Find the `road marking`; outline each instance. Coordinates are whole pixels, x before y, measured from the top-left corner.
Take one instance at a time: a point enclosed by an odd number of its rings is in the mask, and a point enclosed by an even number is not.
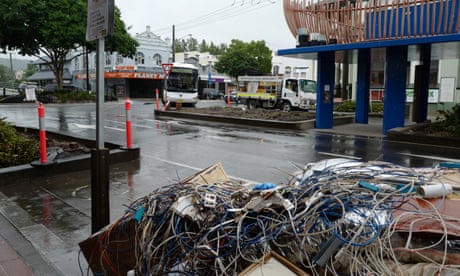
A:
[[[96,129],[96,125],[86,125],[75,123],[75,124],[78,128],[89,129]]]
[[[155,127],[148,126],[136,124],[130,124],[133,126],[140,128],[154,129]],[[119,121],[109,120],[105,120],[103,121],[108,122],[116,124],[125,124],[125,121],[121,122]]]
[[[318,154],[326,155],[331,156],[345,158],[357,160],[361,160],[362,158],[354,156],[346,155],[337,154],[333,153],[323,152],[318,152]]]
[[[160,158],[151,156],[150,155],[142,154],[143,157],[145,157],[163,162],[177,166],[182,167],[188,168],[193,170],[200,171],[204,169],[205,168],[200,168],[177,162]],[[239,181],[249,183],[255,183],[258,181],[250,180],[238,177],[227,175],[230,178]]]
[[[126,129],[118,128],[114,127],[104,126],[105,129],[117,130],[118,131],[124,132],[125,130]]]
[[[414,157],[418,157],[428,159],[430,159],[442,161],[459,162],[460,162],[460,159],[455,159],[439,157],[437,156],[421,155],[406,153],[399,153],[402,155],[410,156]]]

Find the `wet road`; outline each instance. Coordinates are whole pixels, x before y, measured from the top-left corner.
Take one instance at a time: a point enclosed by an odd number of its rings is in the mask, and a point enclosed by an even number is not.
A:
[[[117,219],[131,201],[147,194],[157,187],[177,181],[217,162],[221,162],[228,176],[244,181],[286,183],[295,168],[294,164],[302,166],[307,163],[339,156],[368,160],[386,161],[401,165],[415,167],[429,167],[443,160],[452,160],[448,153],[441,153],[437,148],[387,142],[382,138],[325,133],[314,131],[280,131],[237,126],[201,123],[179,120],[155,120],[153,112],[154,102],[133,100],[131,115],[133,130],[133,142],[141,148],[141,157],[139,161],[117,164],[110,168],[111,198],[111,220]],[[78,243],[90,235],[91,226],[89,193],[90,171],[82,171],[45,178],[26,179],[13,183],[0,183],[0,211],[12,221],[23,235],[27,238],[65,275],[80,275],[79,261],[84,271],[86,267],[84,258],[78,255]],[[95,104],[50,104],[45,106],[45,129],[86,138],[96,138],[95,126],[96,118]],[[106,103],[104,107],[104,141],[125,144],[125,118],[124,101]],[[0,116],[19,126],[38,128],[37,103],[0,105]],[[224,105],[223,101],[205,103],[209,105]]]

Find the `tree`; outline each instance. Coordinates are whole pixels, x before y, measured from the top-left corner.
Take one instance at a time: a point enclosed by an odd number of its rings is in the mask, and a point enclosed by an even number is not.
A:
[[[28,66],[24,73],[23,78],[24,81],[27,80],[28,77],[32,75],[38,71],[38,67],[37,66],[29,65]]]
[[[5,66],[0,64],[0,82],[6,82],[10,80],[11,80],[11,73],[10,69]]]
[[[215,69],[220,72],[224,72],[233,77],[237,77],[241,75],[250,75],[267,74],[271,72],[272,62],[271,64],[272,55],[271,50],[266,46],[264,41],[252,41],[249,43],[245,43],[239,40],[234,39],[224,54],[219,57],[219,61],[215,65]]]
[[[40,1],[32,0],[2,0],[0,4],[0,17],[2,21],[8,28],[0,28],[0,49],[18,49],[21,54],[35,56],[49,65],[55,76],[58,87],[62,88],[62,78],[65,64],[76,56],[70,57],[71,51],[84,46],[94,49],[94,44],[87,43],[85,39],[86,32],[87,0],[44,0]],[[137,43],[126,31],[125,25],[120,18],[120,11],[116,8],[114,20],[114,35],[107,39],[106,48],[109,52],[116,51],[125,56],[135,57]]]
[[[204,40],[203,40],[199,43],[198,44],[198,40],[192,37],[187,38],[189,39],[176,39],[175,42],[176,52],[198,51],[202,53],[208,52],[213,55],[220,55],[225,52],[227,48],[226,44],[222,43],[218,46],[211,42],[209,44]]]

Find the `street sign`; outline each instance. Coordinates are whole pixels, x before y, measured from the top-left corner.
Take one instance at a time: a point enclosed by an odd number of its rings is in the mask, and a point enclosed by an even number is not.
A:
[[[164,76],[167,77],[168,77],[171,69],[173,65],[174,64],[162,64],[162,67],[164,72]]]
[[[103,38],[113,33],[114,19],[114,0],[88,0],[87,22],[86,41],[92,41]]]

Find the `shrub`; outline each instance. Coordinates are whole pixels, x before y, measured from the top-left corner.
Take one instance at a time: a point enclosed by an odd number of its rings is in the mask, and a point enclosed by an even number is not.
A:
[[[56,94],[58,101],[63,103],[70,102],[76,102],[91,101],[95,101],[96,97],[95,95],[91,94],[88,92],[83,92],[57,91]]]
[[[336,106],[334,110],[338,112],[354,112],[356,108],[356,102],[354,101],[344,101]]]
[[[345,101],[345,102],[338,104],[334,109],[334,111],[341,112],[355,112],[356,108],[356,102],[354,101]],[[381,102],[372,102],[369,107],[369,111],[371,111],[374,113],[379,113],[383,112],[383,107],[385,105]]]
[[[3,143],[0,143],[0,168],[13,166],[23,164],[29,163],[39,158],[39,144],[37,140],[31,139],[19,134],[14,127],[4,120],[4,118],[0,118],[0,139]]]
[[[442,118],[438,117],[438,121],[440,119],[438,123],[443,129],[452,135],[456,136],[460,136],[460,104],[456,104],[451,110],[438,111],[438,112]]]
[[[374,112],[375,113],[383,113],[384,109],[384,104],[381,102],[371,102],[370,111]]]

